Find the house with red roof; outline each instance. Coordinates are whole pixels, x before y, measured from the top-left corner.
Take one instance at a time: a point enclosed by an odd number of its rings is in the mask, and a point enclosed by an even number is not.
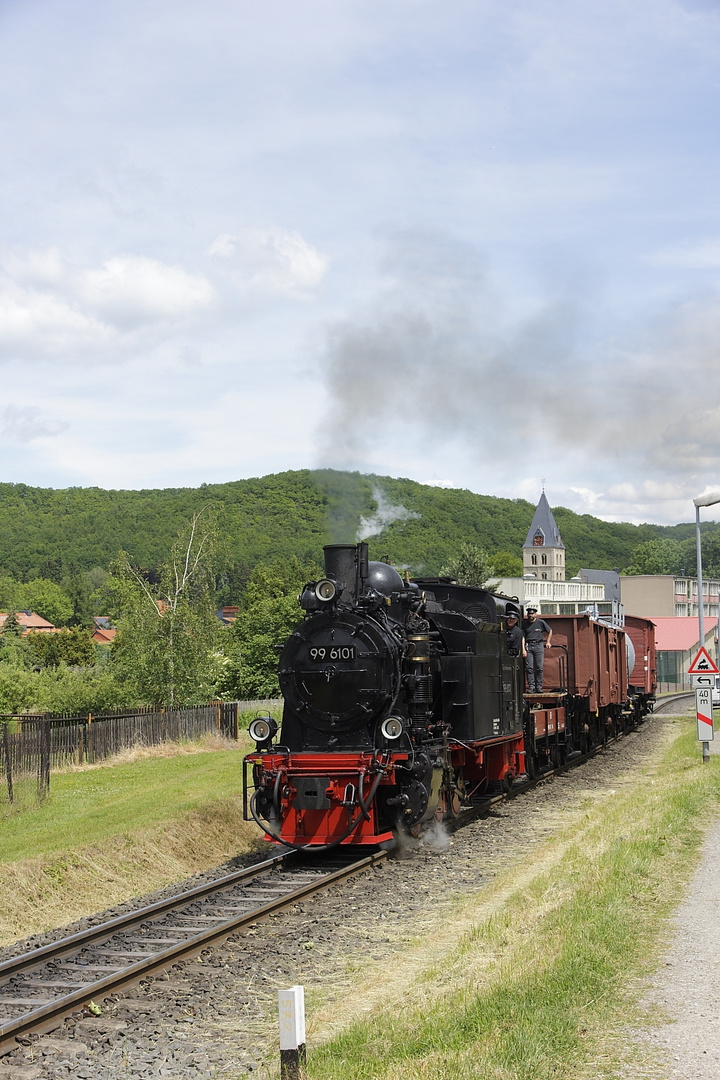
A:
[[[109,617],[101,616],[93,616],[94,627],[93,628],[92,639],[96,644],[103,645],[111,645],[113,642],[117,633],[117,629],[111,626]]]
[[[22,628],[22,637],[26,636],[30,632],[54,633],[58,632],[56,627],[52,623],[33,612],[29,611],[18,611],[16,614],[17,621]],[[10,613],[0,613],[0,633],[8,617]]]

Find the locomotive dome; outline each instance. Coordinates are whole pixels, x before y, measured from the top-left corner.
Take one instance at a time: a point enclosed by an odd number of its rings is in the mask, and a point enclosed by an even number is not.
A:
[[[404,588],[404,583],[402,578],[398,572],[391,566],[383,562],[377,562],[371,561],[368,563],[369,573],[369,582],[372,588],[382,595],[388,597],[394,592],[402,591]]]

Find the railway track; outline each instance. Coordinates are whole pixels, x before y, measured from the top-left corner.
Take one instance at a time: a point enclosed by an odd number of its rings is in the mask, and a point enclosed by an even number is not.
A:
[[[217,944],[249,924],[269,916],[384,859],[385,851],[363,857],[339,855],[321,862],[288,852],[88,929],[0,963],[0,1055],[10,1052],[24,1035],[54,1030],[67,1015],[84,1010],[92,1012],[96,998],[99,1002],[110,993],[127,988]]]
[[[694,706],[695,698],[694,690],[675,694],[656,702],[653,711],[656,714],[666,714],[675,712],[679,706],[689,709]]]

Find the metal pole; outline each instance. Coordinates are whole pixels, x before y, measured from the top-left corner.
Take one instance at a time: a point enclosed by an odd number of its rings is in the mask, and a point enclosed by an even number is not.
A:
[[[700,507],[696,505],[696,539],[697,561],[698,614],[699,632],[699,641],[700,647],[704,647],[704,621],[703,598],[702,559],[701,541],[700,520]]]
[[[704,616],[703,593],[702,564],[701,532],[700,527],[700,507],[696,504],[696,536],[697,570],[698,610],[699,642],[699,648],[704,647]],[[702,741],[702,756],[704,764],[708,764],[710,760],[710,750],[708,741]]]

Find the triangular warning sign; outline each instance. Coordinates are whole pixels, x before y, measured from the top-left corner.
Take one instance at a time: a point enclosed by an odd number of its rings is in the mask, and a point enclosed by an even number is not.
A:
[[[720,674],[717,666],[708,653],[705,647],[702,645],[698,652],[694,658],[688,670],[688,675],[713,674]]]

